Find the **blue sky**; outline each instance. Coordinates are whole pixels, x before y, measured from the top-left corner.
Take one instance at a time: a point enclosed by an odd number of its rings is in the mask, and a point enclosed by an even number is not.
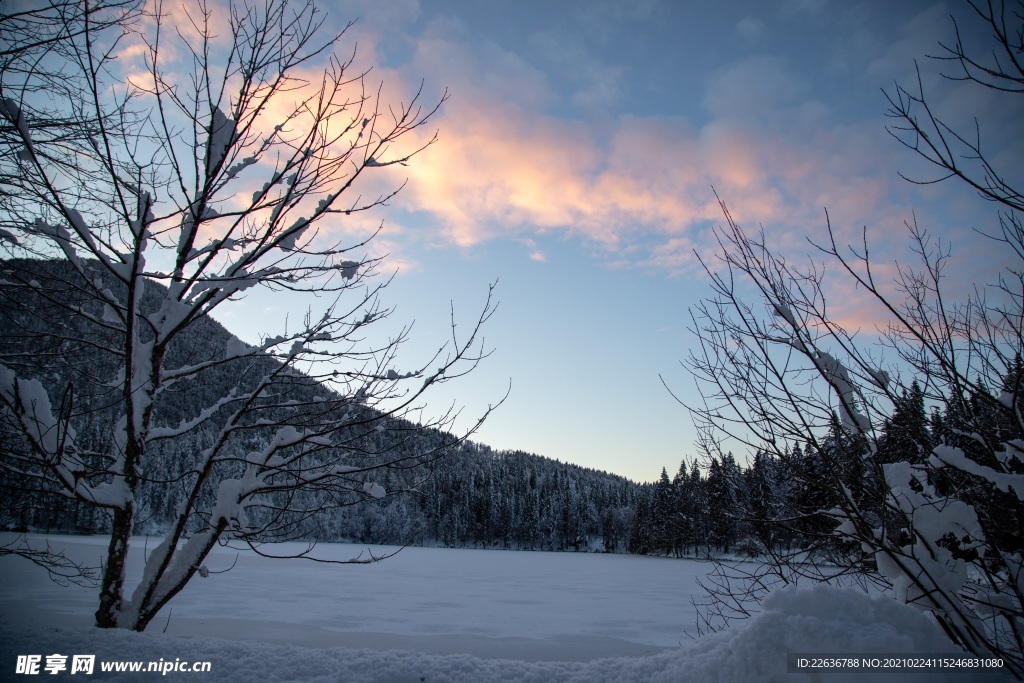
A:
[[[454,401],[471,418],[512,390],[475,438],[497,448],[521,449],[646,481],[697,455],[690,417],[662,385],[659,373],[681,396],[692,396],[693,384],[680,364],[693,343],[687,311],[710,292],[694,253],[713,255],[712,228],[722,222],[712,185],[745,227],[763,226],[771,245],[795,257],[809,252],[806,239],[824,236],[826,207],[838,234],[856,240],[865,225],[885,268],[910,257],[903,222],[912,216],[954,244],[953,279],[1000,255],[970,231],[995,225],[995,211],[956,183],[919,188],[899,179],[898,172],[932,176],[886,132],[884,88],[913,79],[915,57],[935,104],[956,123],[980,116],[999,159],[1020,167],[1022,140],[1012,132],[1018,110],[938,77],[937,65],[924,58],[952,36],[951,12],[964,17],[963,6],[923,2],[859,3],[818,0],[719,3],[645,2],[363,2],[330,4],[327,22],[335,27],[359,18],[338,47],[343,53],[358,45],[356,64],[373,68],[369,80],[384,82],[384,98],[407,99],[423,79],[427,101],[448,89],[450,97],[434,120],[439,140],[388,180],[409,183],[395,201],[357,223],[327,228],[354,234],[384,224],[369,253],[389,255],[384,271],[398,271],[384,301],[397,307],[394,323],[415,321],[407,358],[419,358],[446,338],[450,305],[464,325],[471,323],[494,280],[500,307],[484,331],[493,353],[476,372],[438,392],[428,407],[439,411]],[[254,295],[220,317],[230,330],[250,339],[295,303]],[[833,290],[836,316],[870,332],[879,319],[838,279]]]

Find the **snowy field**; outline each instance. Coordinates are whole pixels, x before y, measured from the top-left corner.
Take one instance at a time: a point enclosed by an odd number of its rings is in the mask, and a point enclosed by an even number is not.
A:
[[[297,560],[272,560],[221,547],[207,559],[208,579],[197,578],[155,619],[145,634],[103,632],[90,627],[96,604],[96,589],[56,586],[25,559],[0,557],[0,680],[31,680],[31,676],[13,674],[18,655],[92,653],[98,660],[202,660],[211,662],[211,673],[170,673],[173,679],[232,681],[496,681],[500,680],[711,681],[887,680],[881,674],[817,676],[787,672],[786,653],[951,653],[949,645],[924,616],[890,601],[824,587],[787,592],[771,597],[763,613],[726,633],[694,641],[695,615],[690,596],[701,596],[696,580],[711,567],[706,563],[634,556],[422,548],[408,548],[382,563],[340,566]],[[48,541],[76,560],[97,563],[106,543],[101,537],[53,537]],[[322,558],[347,559],[369,551],[366,547],[325,543],[316,549]],[[107,674],[96,671],[92,676],[64,674],[67,680],[158,680],[161,673]],[[143,538],[137,540],[127,579],[130,586],[141,576]],[[921,680],[984,680],[974,672],[967,676],[933,672]],[[279,552],[305,548],[295,545],[274,549]],[[375,554],[395,549],[371,548]],[[42,673],[47,681],[62,678]]]

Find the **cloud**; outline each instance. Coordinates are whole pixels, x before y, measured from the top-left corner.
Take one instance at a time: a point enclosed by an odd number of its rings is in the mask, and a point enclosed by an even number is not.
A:
[[[687,237],[675,237],[659,243],[651,251],[650,258],[645,261],[643,265],[677,273],[689,270],[696,261],[696,246],[692,240]]]
[[[403,31],[420,19],[422,12],[419,0],[390,0],[384,4],[376,0],[348,0],[343,8],[348,15],[346,21],[356,20],[358,26],[378,33]]]
[[[885,201],[887,182],[878,171],[877,144],[885,139],[884,132],[873,127],[824,127],[819,109],[804,103],[774,125],[721,117],[698,126],[681,117],[623,117],[597,124],[542,115],[520,106],[476,93],[449,103],[439,118],[441,141],[403,169],[410,181],[401,199],[414,211],[432,215],[448,240],[465,247],[487,240],[556,232],[595,242],[611,254],[647,244],[648,254],[637,258],[645,264],[674,267],[688,263],[692,245],[707,240],[707,225],[722,219],[711,186],[730,202],[738,219],[798,231],[824,223],[823,207],[830,206],[837,216],[873,221]],[[686,243],[685,258],[669,257]],[[717,102],[724,107],[725,97],[720,90]]]
[[[547,261],[547,256],[534,239],[528,237],[524,237],[519,240],[529,251],[529,256],[530,260],[540,263],[543,263]]]
[[[766,32],[766,26],[762,20],[756,17],[748,15],[742,19],[737,23],[735,28],[737,35],[746,40],[752,42],[756,41],[764,36]]]
[[[704,106],[713,117],[726,118],[749,118],[762,119],[766,116],[775,116],[799,103],[808,90],[807,86],[787,65],[782,58],[771,56],[756,56],[737,61],[719,69],[711,75],[703,100]]]
[[[601,58],[604,51],[595,51],[591,49],[582,35],[552,30],[546,30],[534,34],[530,41],[538,57],[551,67],[551,72],[564,80],[571,90],[570,100],[582,110],[600,109],[619,102],[623,96],[626,71],[624,67],[610,63]]]
[[[585,131],[555,119],[525,119],[519,109],[466,107],[454,104],[439,121],[444,130],[442,142],[417,159],[409,170],[410,184],[405,199],[411,200],[418,210],[430,212],[440,219],[449,237],[458,244],[467,245],[493,237],[575,224],[591,212],[587,181],[597,162],[592,144],[587,140]]]
[[[430,80],[445,83],[459,99],[485,97],[489,100],[535,110],[544,110],[556,97],[548,76],[522,56],[491,41],[477,41],[461,21],[442,17],[432,20],[416,40],[414,51],[407,67],[398,72],[404,80],[413,81],[408,71],[414,71]]]
[[[894,39],[882,46],[877,55],[868,65],[865,73],[867,77],[877,79],[880,83],[887,84],[895,80],[904,82],[915,77],[914,66],[915,60],[923,64],[925,55],[938,54],[938,41],[952,36],[952,25],[950,21],[950,13],[944,4],[938,3],[918,13],[899,28]]]
[[[486,107],[479,101],[471,107],[454,107],[441,117],[442,141],[414,161],[408,170],[410,183],[402,200],[436,217],[450,240],[465,247],[491,239],[557,231],[596,242],[611,252],[661,236],[675,236],[702,229],[721,216],[711,186],[731,200],[739,219],[792,224],[810,216],[821,222],[827,183],[836,183],[846,167],[837,163],[833,172],[820,168],[820,158],[811,157],[806,141],[798,147],[787,145],[798,140],[775,140],[739,123],[714,122],[700,129],[680,118],[624,117],[597,132],[581,122],[525,115],[523,111]],[[866,180],[856,189],[862,199],[877,200],[881,189]],[[855,156],[834,150],[858,171],[864,171]],[[832,140],[834,146],[846,141]]]
[[[849,116],[822,100],[805,67],[783,57],[761,54],[741,56],[713,71],[686,95],[695,104],[687,116],[613,114],[613,104],[629,99],[626,71],[595,59],[592,45],[551,31],[536,35],[533,55],[476,38],[462,21],[440,17],[419,24],[418,5],[388,22],[373,17],[355,26],[361,64],[376,64],[369,90],[383,80],[383,105],[407,100],[424,77],[433,93],[443,83],[454,93],[432,124],[406,139],[404,149],[415,149],[439,130],[439,142],[411,160],[409,167],[375,168],[353,191],[371,198],[409,182],[388,211],[324,220],[318,239],[361,239],[384,221],[383,232],[366,247],[370,256],[390,255],[383,268],[416,269],[420,253],[439,244],[467,249],[491,241],[512,241],[516,258],[544,264],[551,238],[581,243],[606,264],[691,277],[700,267],[695,254],[709,259],[717,250],[712,228],[724,222],[712,185],[747,231],[763,227],[769,248],[800,259],[815,251],[806,238],[826,244],[826,207],[838,245],[861,247],[861,229],[866,225],[876,276],[890,289],[896,263],[911,259],[903,222],[916,207],[921,223],[948,235],[948,226],[977,215],[974,205],[943,216],[948,185],[921,190],[902,183],[894,169],[912,169],[907,153],[885,135],[879,110],[874,118]],[[848,71],[860,80],[889,79],[933,47],[937,28],[949,19],[933,8],[918,15],[890,46],[871,43],[869,31],[842,46],[872,56]],[[887,316],[836,268],[829,269],[825,293],[835,321],[872,335]],[[953,237],[960,274],[972,271],[970,264],[996,264],[991,247],[965,231]],[[942,109],[997,111],[996,104],[953,93]],[[748,15],[735,24],[736,34],[751,41],[763,36],[764,23]],[[852,63],[839,49],[821,56],[825,65]],[[602,30],[612,30],[621,17],[607,6]],[[1020,141],[1004,153],[1008,164],[1020,164]],[[951,282],[953,294],[963,294],[969,277]],[[566,101],[585,114],[566,115]],[[936,208],[921,209],[922,197]]]
[[[380,112],[386,119],[389,105],[406,102],[426,78],[425,104],[432,107],[443,83],[454,93],[431,124],[406,137],[392,152],[398,156],[425,144],[438,129],[440,141],[412,159],[408,167],[373,168],[347,195],[371,200],[409,182],[388,211],[330,217],[321,223],[316,243],[363,240],[383,223],[383,230],[365,249],[370,257],[389,255],[385,268],[415,269],[420,252],[439,245],[469,248],[493,240],[510,240],[520,246],[519,256],[543,263],[547,257],[538,235],[579,241],[608,264],[690,275],[699,267],[694,252],[707,257],[716,250],[712,227],[724,222],[712,186],[727,203],[734,217],[748,230],[764,229],[770,248],[801,257],[814,250],[806,238],[826,242],[826,207],[839,245],[860,245],[861,228],[868,225],[872,252],[885,260],[877,265],[878,277],[891,277],[893,263],[908,256],[903,222],[916,207],[922,224],[944,232],[951,223],[970,228],[977,206],[949,208],[948,185],[922,189],[909,186],[896,177],[896,167],[913,172],[912,157],[886,136],[881,119],[849,116],[822,100],[806,69],[783,57],[760,54],[742,56],[710,72],[687,96],[694,104],[686,117],[613,113],[616,101],[629,110],[626,71],[595,58],[592,44],[548,30],[527,45],[538,51],[532,55],[477,38],[461,20],[435,16],[424,24],[418,3],[410,2],[381,16],[367,0],[365,16],[338,48],[343,54],[359,40],[358,65],[376,65],[366,84],[371,96],[382,81]],[[916,15],[887,50],[872,53],[870,40],[857,38],[822,60],[842,63],[842,50],[864,50],[877,56],[850,70],[864,81],[898,72],[934,45],[937,27],[949,21],[938,7]],[[954,88],[939,107],[965,118],[973,112],[997,117],[1006,131],[1020,118],[988,97],[970,99]],[[873,331],[879,311],[830,281],[828,295],[842,307],[842,322]],[[311,68],[303,73],[310,84],[273,103],[260,123],[268,129],[318,84],[321,73]],[[965,233],[962,262],[995,263],[993,247]],[[763,34],[764,23],[749,15],[734,25],[739,36],[753,39]],[[255,167],[237,180],[243,201],[265,179]],[[1002,153],[1008,167],[1020,168],[1022,142],[1013,137]],[[606,29],[630,18],[609,5],[602,8]],[[567,101],[585,114],[566,115]]]
[[[744,56],[713,71],[691,97],[702,105],[690,117],[616,114],[567,117],[559,79],[573,80],[579,87],[573,94],[580,103],[602,78],[589,69],[589,45],[544,31],[528,44],[536,51],[528,55],[476,37],[461,20],[435,16],[425,24],[408,21],[397,30],[408,35],[384,37],[372,22],[359,36],[364,54],[378,54],[384,41],[405,43],[408,58],[372,72],[385,83],[384,103],[398,101],[415,90],[421,76],[434,87],[443,82],[453,93],[433,123],[405,141],[413,149],[439,131],[439,142],[411,160],[409,167],[378,169],[357,188],[362,192],[384,191],[409,180],[393,207],[404,213],[387,217],[416,229],[397,228],[388,238],[394,252],[413,260],[415,248],[441,243],[466,248],[492,240],[509,239],[527,244],[530,258],[541,260],[544,252],[525,241],[539,235],[555,235],[589,242],[609,262],[685,273],[695,267],[693,253],[714,249],[710,227],[723,221],[712,187],[727,201],[736,219],[751,229],[763,225],[774,245],[804,255],[810,248],[804,237],[824,238],[826,206],[839,238],[855,244],[865,224],[882,234],[882,246],[903,242],[902,221],[909,216],[916,189],[906,187],[894,173],[906,156],[888,137],[877,118],[848,119],[816,97],[814,85],[786,59],[770,55]],[[607,90],[590,93],[596,104],[622,97],[614,70],[604,74]],[[758,22],[747,16],[736,28],[752,34]]]
[[[834,4],[832,0],[783,0],[780,4],[780,8],[783,14],[819,16],[825,13]]]
[[[602,44],[613,45],[621,38],[623,24],[653,19],[669,4],[661,0],[636,0],[629,2],[622,2],[618,0],[591,0],[579,4],[573,12],[573,17],[580,31]]]

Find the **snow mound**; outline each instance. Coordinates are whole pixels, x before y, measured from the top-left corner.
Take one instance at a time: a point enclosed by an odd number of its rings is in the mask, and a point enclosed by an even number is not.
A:
[[[584,682],[681,681],[719,682],[812,681],[844,683],[906,680],[908,673],[787,673],[787,653],[827,654],[888,653],[957,653],[926,615],[883,596],[870,597],[854,590],[818,586],[780,589],[765,601],[763,612],[729,630],[651,657],[605,659],[587,662],[520,661],[478,658],[467,655],[436,655],[416,652],[321,648],[117,631],[58,629],[21,630],[8,620],[0,628],[0,666],[11,675],[18,654],[96,654],[97,668],[90,680],[156,680],[160,674],[102,674],[98,662],[115,660],[164,661],[184,660],[212,662],[211,674],[169,673],[167,680],[206,678],[225,682],[286,681],[383,683],[513,681],[528,683],[554,681]],[[920,679],[932,682],[1005,680],[996,672],[932,670]],[[46,676],[47,680],[78,680],[71,676]]]

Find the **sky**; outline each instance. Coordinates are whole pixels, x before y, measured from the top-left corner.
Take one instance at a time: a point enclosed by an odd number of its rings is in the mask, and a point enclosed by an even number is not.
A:
[[[714,257],[714,228],[724,222],[715,191],[743,227],[762,228],[771,247],[798,257],[826,233],[825,209],[839,237],[857,242],[864,227],[883,269],[911,258],[904,221],[915,219],[953,245],[952,278],[999,261],[1001,253],[971,230],[997,227],[994,209],[954,181],[924,187],[905,182],[899,174],[930,179],[934,174],[887,133],[885,89],[915,83],[915,58],[925,87],[939,110],[957,124],[978,116],[995,159],[1019,169],[1023,145],[1013,126],[1021,108],[1007,107],[994,95],[939,78],[939,65],[925,57],[954,35],[951,13],[960,18],[965,40],[985,43],[960,3],[788,0],[687,4],[673,0],[533,2],[366,0],[325,4],[327,28],[358,19],[338,43],[338,53],[351,53],[389,102],[407,101],[422,83],[426,103],[450,94],[431,123],[438,140],[390,179],[407,184],[396,198],[357,225],[327,227],[343,232],[383,226],[367,254],[388,256],[381,272],[396,274],[382,301],[397,308],[389,324],[415,322],[406,356],[413,362],[446,339],[453,309],[461,333],[474,321],[494,281],[499,309],[483,329],[491,354],[471,375],[445,386],[429,400],[429,411],[462,406],[465,423],[508,396],[473,438],[498,449],[519,449],[648,482],[698,455],[691,418],[664,385],[686,400],[694,398],[694,383],[682,363],[695,342],[688,311],[711,292],[697,256]],[[256,294],[219,314],[225,326],[248,341],[300,303]],[[878,322],[849,284],[836,279],[832,308],[839,318],[870,331]]]

